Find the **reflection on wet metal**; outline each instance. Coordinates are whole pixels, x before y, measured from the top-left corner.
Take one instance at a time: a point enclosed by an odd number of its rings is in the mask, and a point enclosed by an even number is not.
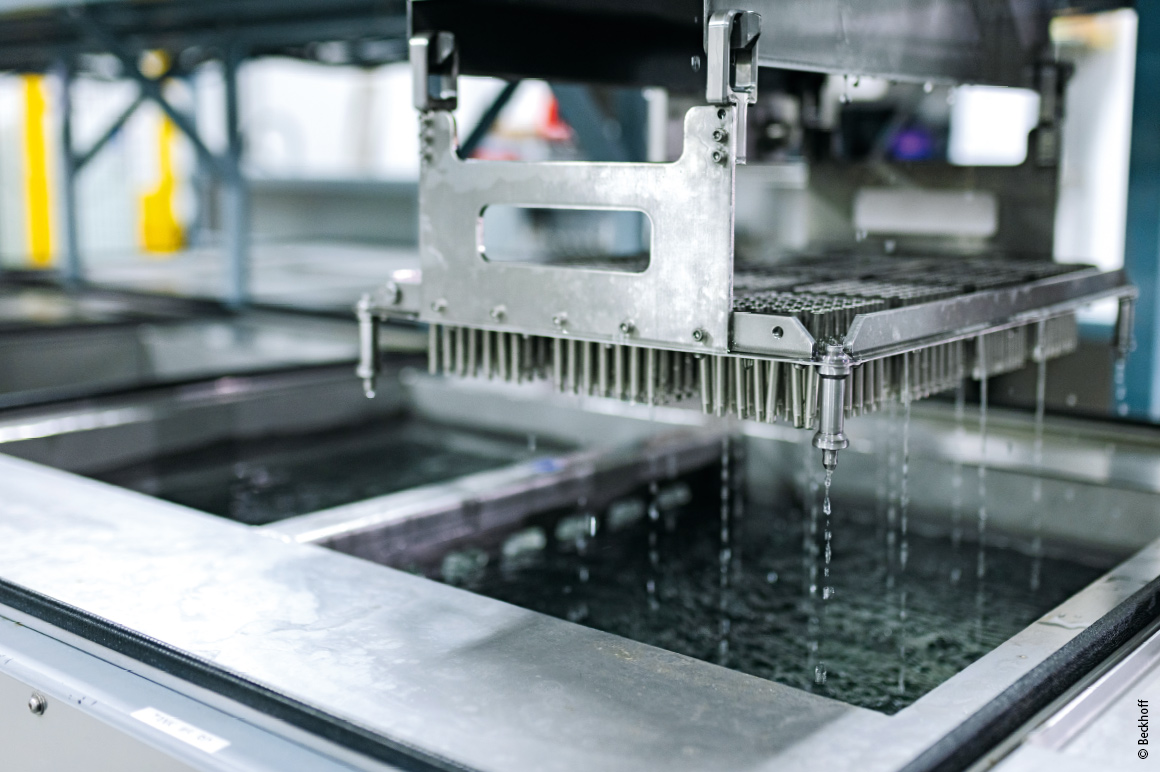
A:
[[[958,586],[945,582],[945,569],[956,550],[949,536],[910,534],[911,556],[904,572],[891,573],[892,557],[883,553],[873,510],[856,501],[844,503],[838,523],[819,516],[820,485],[812,478],[805,517],[788,507],[767,507],[745,502],[745,518],[738,518],[730,463],[694,479],[692,500],[676,510],[675,530],[657,527],[667,516],[660,509],[656,482],[644,492],[648,514],[585,539],[583,552],[563,540],[511,560],[500,556],[469,577],[432,574],[478,593],[779,682],[891,714],[903,708],[1029,624],[1100,574],[1100,568],[1058,557],[1042,558],[1043,581],[1039,592],[1030,592],[1024,579],[1031,557],[1009,549],[991,548],[987,582],[967,575]],[[761,545],[738,560],[731,545]],[[583,619],[575,619],[575,608],[583,605]],[[980,617],[978,597],[986,598]],[[621,515],[605,515],[620,523]]]

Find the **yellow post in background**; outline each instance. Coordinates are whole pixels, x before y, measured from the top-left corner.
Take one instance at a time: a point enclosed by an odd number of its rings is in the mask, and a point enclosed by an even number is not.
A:
[[[184,231],[174,212],[174,199],[177,188],[173,157],[173,146],[178,134],[175,124],[166,116],[162,116],[157,134],[158,142],[158,179],[157,186],[143,195],[141,201],[141,245],[145,252],[155,254],[171,254],[181,249],[184,242]]]
[[[50,177],[48,165],[48,150],[46,117],[48,101],[46,96],[45,77],[40,75],[24,75],[23,79],[24,93],[24,139],[26,223],[28,253],[32,266],[47,267],[52,264],[51,212]]]

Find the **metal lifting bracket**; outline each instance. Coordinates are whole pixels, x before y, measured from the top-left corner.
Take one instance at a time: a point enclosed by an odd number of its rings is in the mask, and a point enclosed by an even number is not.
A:
[[[732,298],[734,168],[744,158],[744,111],[756,96],[758,16],[750,12],[730,11],[713,14],[707,29],[707,106],[692,108],[686,116],[684,152],[673,163],[491,162],[459,159],[455,124],[450,109],[455,105],[457,60],[455,37],[443,32],[427,32],[411,40],[415,105],[421,111],[420,240],[422,291],[421,321],[536,334],[565,334],[595,340],[622,340],[717,353],[727,352]],[[637,210],[651,219],[652,243],[649,267],[640,273],[489,261],[481,245],[479,222],[487,206],[507,204],[526,207]]]
[[[458,42],[450,32],[429,31],[414,35],[409,42],[414,104],[421,114],[420,247],[422,281],[391,292],[365,296],[357,308],[363,335],[363,354],[358,373],[370,394],[377,370],[376,319],[405,314],[431,324],[462,326],[527,335],[563,335],[595,341],[648,345],[708,354],[728,353],[732,302],[735,165],[745,161],[745,109],[756,100],[760,17],[754,12],[730,10],[713,13],[705,29],[707,106],[691,108],[686,117],[683,155],[673,163],[539,163],[466,161],[459,158],[453,110],[457,103]],[[480,224],[485,208],[498,204],[551,208],[638,210],[651,218],[652,240],[649,266],[641,273],[488,261],[481,242]]]
[[[758,41],[760,34],[760,15],[751,11],[728,10],[712,13],[706,29],[707,74],[706,99],[712,105],[734,105],[734,131],[737,163],[745,163],[747,140],[746,127],[747,106],[756,102],[758,74]]]

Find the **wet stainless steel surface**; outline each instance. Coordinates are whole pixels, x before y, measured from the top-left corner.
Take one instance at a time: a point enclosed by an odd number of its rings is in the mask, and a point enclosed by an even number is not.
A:
[[[477,769],[638,769],[644,766],[674,769],[758,768],[816,730],[864,711],[540,615],[314,547],[287,543],[192,511],[14,459],[0,457],[0,561],[4,578],[138,631],[336,715]]]

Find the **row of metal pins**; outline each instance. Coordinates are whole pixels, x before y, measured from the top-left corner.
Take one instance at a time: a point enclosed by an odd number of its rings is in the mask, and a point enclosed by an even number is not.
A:
[[[564,392],[614,398],[653,405],[676,402],[696,394],[699,377],[695,354],[627,345],[558,339],[561,359],[557,366],[556,388]]]
[[[769,422],[784,421],[800,428],[813,426],[818,413],[819,379],[816,366],[732,356],[705,355],[636,346],[434,325],[429,328],[429,372],[519,382],[551,377],[558,391],[654,404],[672,403],[699,393],[704,413]],[[855,364],[845,383],[845,410],[848,417],[874,411],[908,391],[916,400],[954,388],[966,374],[979,378],[975,340],[931,345],[908,353]],[[1051,318],[1029,333],[1030,325],[985,334],[988,375],[1012,371],[1041,356],[1050,359],[1074,351],[1079,337],[1074,314]],[[1035,342],[1035,350],[1028,350],[1029,339]],[[911,358],[904,367],[903,356]]]
[[[650,404],[664,404],[687,398],[697,392],[699,376],[697,355],[651,348],[491,331],[465,327],[432,325],[429,329],[428,366],[429,373],[498,379],[511,382],[521,382],[551,377],[556,388],[562,392],[609,397]]]
[[[984,371],[988,377],[1021,369],[1028,359],[1027,335],[1027,326],[1022,326],[998,331],[982,336],[986,354],[985,371],[978,355],[979,347],[978,341],[972,342],[975,353],[972,375],[974,380],[982,379]]]
[[[456,375],[462,377],[487,377],[512,382],[530,381],[544,377],[551,363],[547,340],[537,336],[481,330],[473,328],[431,325],[429,329],[428,354],[428,369],[431,374]]]
[[[1032,360],[1037,362],[1045,359],[1050,360],[1074,352],[1078,346],[1078,321],[1074,313],[1047,319],[1043,326],[1042,339],[1038,340],[1032,352]]]
[[[721,416],[728,415],[771,423],[782,420],[801,428],[812,425],[818,413],[818,374],[815,366],[739,357],[705,356],[699,360],[702,410],[706,413]]]

